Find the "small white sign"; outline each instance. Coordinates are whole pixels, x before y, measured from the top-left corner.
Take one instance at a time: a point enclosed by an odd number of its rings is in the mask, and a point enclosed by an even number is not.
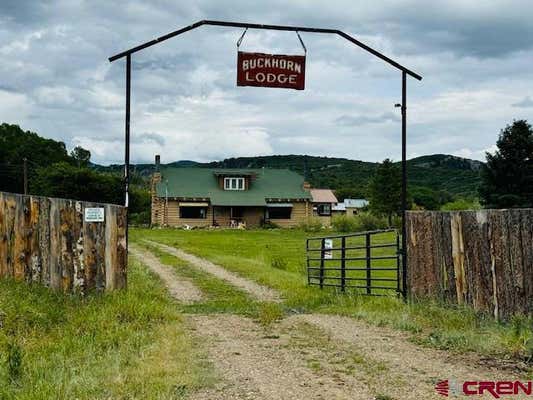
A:
[[[333,258],[331,249],[333,248],[333,240],[331,239],[325,239],[324,242],[324,259],[331,259]]]
[[[85,208],[84,212],[84,216],[85,222],[104,222],[104,218],[105,214],[104,209],[103,207],[96,207],[92,208]]]

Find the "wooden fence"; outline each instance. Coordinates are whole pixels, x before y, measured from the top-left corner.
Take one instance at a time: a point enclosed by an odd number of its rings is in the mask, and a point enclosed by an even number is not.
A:
[[[125,229],[126,211],[122,206],[92,203],[63,199],[29,196],[0,192],[0,278],[7,277],[38,283],[67,292],[80,292],[85,293],[91,290],[99,291],[125,288],[126,284],[127,262]],[[85,208],[100,208],[86,211],[103,211],[104,222],[86,222]]]
[[[533,209],[510,209],[508,210],[492,210],[449,212],[426,211],[420,212],[408,212],[407,219],[408,281],[410,295],[416,297],[430,297],[458,304],[467,304],[479,311],[490,313],[497,319],[507,319],[514,314],[533,315]]]

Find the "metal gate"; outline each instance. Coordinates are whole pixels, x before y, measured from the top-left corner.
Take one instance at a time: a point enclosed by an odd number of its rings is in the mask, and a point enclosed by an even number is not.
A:
[[[401,259],[400,236],[395,229],[371,231],[344,235],[309,238],[306,245],[307,259],[308,284],[323,287],[337,287],[344,292],[347,287],[368,295],[384,295],[394,293],[398,294],[402,293],[401,280]]]

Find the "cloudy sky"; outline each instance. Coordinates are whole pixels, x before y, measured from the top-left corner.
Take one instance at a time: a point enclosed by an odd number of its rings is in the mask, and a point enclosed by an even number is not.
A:
[[[117,163],[123,160],[125,60],[108,63],[109,56],[204,18],[261,23],[299,25],[342,29],[425,77],[422,81],[408,80],[408,156],[447,153],[483,160],[485,151],[493,149],[500,129],[515,119],[533,119],[533,26],[530,0],[459,0],[409,1],[297,1],[204,0],[198,1],[6,0],[0,1],[0,120],[66,143],[69,148],[80,145],[90,150],[96,163]],[[306,91],[236,87],[236,43],[243,30],[205,26],[134,55],[132,78],[132,159],[136,162],[151,162],[155,153],[161,153],[163,162],[185,159],[204,161],[228,157],[276,154],[305,154],[335,156],[374,161],[400,157],[400,113],[393,105],[401,100],[400,72],[337,36],[301,33],[307,48]],[[291,54],[303,54],[297,36],[292,32],[248,31],[241,46],[241,50]]]

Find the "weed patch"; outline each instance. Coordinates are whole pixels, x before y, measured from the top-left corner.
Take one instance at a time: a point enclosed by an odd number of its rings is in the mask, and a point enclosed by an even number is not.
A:
[[[257,318],[261,325],[267,327],[278,321],[282,319],[284,315],[283,311],[280,305],[276,303],[262,303],[259,307],[257,315]]]
[[[179,312],[159,281],[138,263],[129,262],[128,290],[91,295],[84,297],[56,292],[39,286],[5,280],[0,281],[0,308],[2,312],[0,335],[0,398],[5,400],[122,398],[150,398],[167,399],[176,398],[176,385],[187,388],[189,392],[209,384],[210,367],[200,364],[204,358],[199,349],[195,348],[184,327]]]

